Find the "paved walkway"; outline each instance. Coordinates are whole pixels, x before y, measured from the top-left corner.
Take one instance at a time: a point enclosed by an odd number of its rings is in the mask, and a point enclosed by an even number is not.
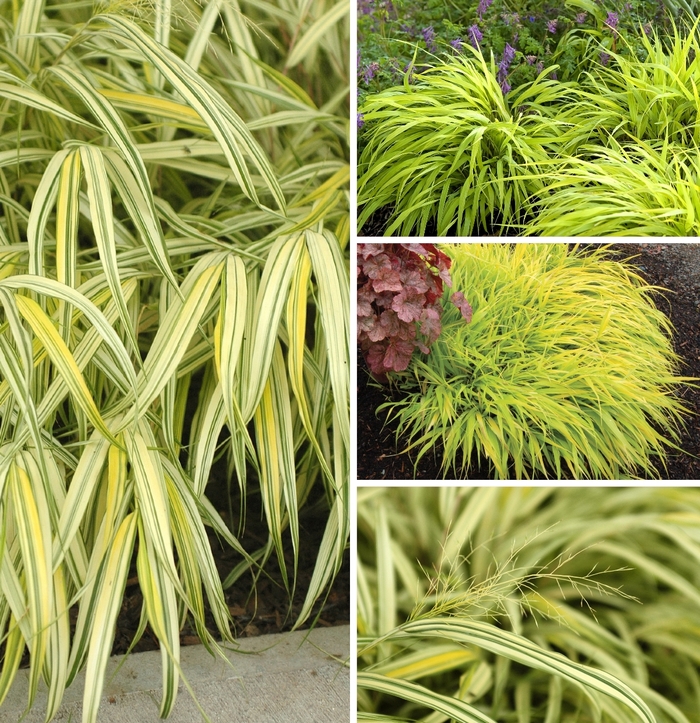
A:
[[[202,646],[182,647],[181,665],[199,703],[213,723],[350,723],[349,666],[342,664],[349,659],[350,630],[348,626],[241,639],[240,650],[256,654],[250,655],[233,652],[228,655],[231,665],[211,657]],[[160,651],[130,655],[115,677],[105,687],[98,717],[98,723],[157,723],[161,686]],[[26,702],[28,671],[21,669],[0,711],[0,723],[17,723],[21,718]],[[82,673],[66,692],[62,706],[54,721],[80,723],[82,716],[81,703],[83,679]],[[181,683],[173,713],[168,720],[172,723],[198,723],[202,718],[193,700]],[[44,723],[46,692],[43,688],[31,712],[23,719],[23,723]],[[118,655],[110,660],[107,671],[107,681],[123,657]]]

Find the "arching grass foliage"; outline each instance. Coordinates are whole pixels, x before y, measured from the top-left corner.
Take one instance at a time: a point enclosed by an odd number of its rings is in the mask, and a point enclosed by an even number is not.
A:
[[[427,356],[416,357],[400,380],[402,399],[382,405],[418,455],[438,454],[445,474],[468,478],[471,467],[486,462],[496,478],[572,477],[576,479],[615,479],[662,474],[664,453],[675,446],[684,409],[682,402],[674,393],[683,379],[676,374],[677,359],[670,345],[670,321],[654,306],[653,291],[626,263],[612,260],[604,249],[569,250],[566,244],[451,244],[444,249],[452,259],[453,290],[462,291],[474,308],[470,325],[449,307],[444,313],[442,333]]]
[[[605,48],[605,64],[595,42],[572,33],[571,42],[580,48],[580,68],[575,82],[558,80],[556,59],[533,81],[504,94],[498,82],[498,65],[468,46],[402,86],[368,96],[361,108],[365,125],[358,169],[359,230],[380,209],[391,212],[384,235],[420,235],[427,231],[439,235],[625,236],[696,236],[700,231],[695,176],[699,139],[700,46],[697,21],[692,27],[675,28],[666,36],[640,34],[640,56]]]
[[[502,723],[514,721],[577,723],[698,723],[697,650],[700,594],[697,577],[700,498],[696,488],[424,488],[414,486],[402,488],[361,488],[358,492],[358,721],[454,720],[463,723]]]
[[[205,599],[223,640],[232,641],[231,621],[207,534],[213,534],[238,552],[240,562],[223,583],[249,586],[269,561],[280,566],[292,597],[303,540],[298,512],[312,494],[327,510],[327,523],[309,591],[295,624],[302,624],[339,569],[348,536],[348,284],[347,7],[331,2],[257,4],[234,0],[103,4],[27,1],[0,7],[0,397],[0,638],[5,644],[0,684],[0,703],[10,687],[25,649],[30,653],[29,707],[43,676],[49,688],[47,720],[55,716],[65,688],[86,667],[83,721],[95,721],[117,613],[133,559],[144,601],[138,638],[148,624],[161,643],[163,674],[162,716],[172,711],[180,679],[179,630],[190,615],[204,644],[217,648],[204,623]],[[206,489],[215,458],[223,456],[243,503],[226,521],[209,502]],[[243,549],[238,538],[245,525],[245,499],[259,493],[269,534],[258,549]],[[292,543],[292,561],[283,555],[283,539]],[[75,631],[68,615],[77,607]]]

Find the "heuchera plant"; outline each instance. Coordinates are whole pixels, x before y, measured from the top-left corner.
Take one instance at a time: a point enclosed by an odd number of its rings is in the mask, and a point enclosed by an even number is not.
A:
[[[441,324],[443,283],[451,287],[450,269],[451,259],[433,244],[407,243],[358,243],[357,248],[357,295],[358,341],[368,366],[377,381],[387,381],[386,373],[392,371],[404,371],[408,366],[415,348],[428,355],[430,345],[437,339],[441,331]],[[471,321],[472,309],[461,291],[451,295],[451,300],[459,309],[467,323]]]

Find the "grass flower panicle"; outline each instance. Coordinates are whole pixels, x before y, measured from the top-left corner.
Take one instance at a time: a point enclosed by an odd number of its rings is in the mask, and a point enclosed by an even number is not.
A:
[[[418,708],[426,719],[451,718],[460,723],[493,723],[506,720],[575,721],[579,723],[695,723],[697,716],[696,680],[700,622],[696,569],[700,554],[696,535],[700,496],[696,488],[409,487],[360,487],[357,501],[358,659],[358,721],[402,721],[414,719]]]

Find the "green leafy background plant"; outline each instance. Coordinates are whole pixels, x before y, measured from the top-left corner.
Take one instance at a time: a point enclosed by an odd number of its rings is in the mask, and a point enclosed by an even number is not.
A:
[[[676,374],[677,359],[670,345],[671,324],[653,303],[653,290],[625,263],[611,259],[605,248],[569,250],[566,244],[489,244],[446,244],[445,251],[452,259],[453,290],[462,291],[473,306],[472,322],[468,325],[448,306],[443,317],[443,329],[429,356],[413,359],[405,375],[395,377],[403,393],[401,399],[380,406],[399,422],[397,434],[404,433],[419,459],[426,454],[439,454],[444,472],[468,478],[472,465],[487,462],[495,478],[513,479],[569,476],[575,479],[611,479],[662,475],[664,453],[675,446],[684,408],[676,392],[684,379]]]
[[[358,720],[505,721],[644,721],[691,723],[698,721],[698,682],[697,634],[700,593],[695,572],[700,553],[697,534],[700,497],[692,488],[409,488],[361,488],[358,492]]]
[[[191,2],[101,5],[28,1],[3,4],[0,61],[0,535],[0,638],[5,642],[0,701],[6,696],[26,647],[30,654],[29,707],[42,675],[49,687],[47,721],[56,713],[65,688],[85,666],[84,721],[95,720],[116,618],[134,555],[144,602],[138,638],[148,623],[161,643],[163,674],[162,716],[172,711],[180,678],[179,629],[190,615],[203,642],[214,652],[217,644],[204,625],[205,599],[224,641],[232,641],[230,619],[208,535],[215,535],[238,551],[240,562],[222,583],[251,586],[244,573],[257,577],[273,557],[293,596],[300,548],[299,509],[313,493],[327,506],[327,522],[309,590],[295,624],[304,622],[340,567],[348,536],[349,415],[348,410],[348,24],[345,4],[319,0],[303,6],[215,0],[203,6]],[[242,506],[225,520],[206,497],[213,460],[224,454]],[[260,549],[244,550],[237,538],[245,527],[245,498],[259,493],[270,536]],[[293,562],[284,562],[284,538],[292,541]],[[69,610],[78,607],[76,630],[71,632]]]

